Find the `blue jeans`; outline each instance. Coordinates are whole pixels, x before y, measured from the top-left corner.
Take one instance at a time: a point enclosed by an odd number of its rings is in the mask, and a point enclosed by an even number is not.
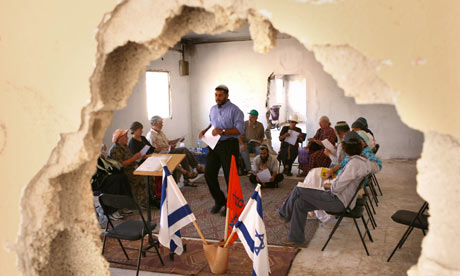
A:
[[[260,146],[255,143],[247,143],[246,145],[247,147],[245,152],[242,152],[240,148],[240,154],[244,160],[245,168],[247,171],[251,170],[251,164],[249,155],[250,153],[254,153],[256,156],[260,154]]]

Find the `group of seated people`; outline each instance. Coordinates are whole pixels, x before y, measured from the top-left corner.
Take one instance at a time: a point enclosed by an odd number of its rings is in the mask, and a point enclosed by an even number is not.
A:
[[[147,158],[156,153],[166,153],[185,154],[185,157],[180,164],[171,174],[178,183],[182,174],[184,178],[184,185],[187,186],[197,187],[191,180],[195,178],[200,174],[204,173],[204,169],[198,162],[191,152],[187,148],[176,145],[184,139],[168,140],[166,136],[162,131],[163,125],[163,119],[159,116],[153,116],[150,121],[152,127],[147,134],[147,136],[143,136],[143,125],[136,121],[132,123],[129,130],[132,136],[128,139],[128,129],[118,129],[113,132],[112,139],[113,143],[107,154],[106,146],[102,145],[102,151],[98,161],[97,171],[91,180],[93,192],[96,194],[103,193],[126,195],[132,196],[138,205],[145,208],[147,204],[146,177],[134,174],[135,169]],[[152,198],[148,199],[154,207],[160,208],[161,190],[161,179],[155,179],[149,176],[149,184],[150,188],[155,194]],[[121,210],[110,214],[112,219],[119,219],[123,217],[123,213],[131,213],[127,210]],[[140,152],[148,145],[148,150],[143,154]]]
[[[375,155],[375,141],[371,133],[367,128],[367,123],[361,123],[366,120],[360,117],[352,126],[352,132],[346,122],[341,121],[336,124],[335,129],[338,135],[338,143],[335,147],[335,152],[325,149],[320,151],[330,159],[325,166],[309,167],[304,181],[296,186],[282,205],[278,210],[278,214],[283,221],[291,223],[288,238],[282,242],[286,245],[303,247],[305,243],[304,231],[307,217],[315,215],[322,223],[334,218],[326,212],[343,212],[353,196],[360,182],[370,174],[374,174],[381,170],[383,164]],[[325,133],[324,129],[329,127],[327,117],[323,116],[320,120],[321,129],[316,132],[321,135]],[[319,135],[315,140],[311,138],[310,143],[318,143],[321,139]],[[355,207],[356,197],[350,205],[351,210]],[[322,157],[315,157],[320,160],[311,161],[318,163],[323,162]],[[309,161],[312,156],[319,156],[319,154],[309,155]]]

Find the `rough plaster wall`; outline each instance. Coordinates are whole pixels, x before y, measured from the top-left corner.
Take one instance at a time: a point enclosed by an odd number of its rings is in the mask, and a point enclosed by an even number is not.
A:
[[[420,258],[418,266],[413,266],[410,271],[409,275],[460,275],[458,251],[460,247],[460,241],[458,238],[458,222],[460,219],[458,212],[458,196],[460,193],[460,187],[455,173],[460,172],[460,139],[449,135],[443,135],[432,132],[425,133],[426,138],[423,149],[422,158],[418,161],[417,166],[418,175],[417,176],[417,191],[423,198],[429,202],[429,211],[430,215],[429,222],[430,227],[428,234],[424,239],[422,245],[423,253]]]
[[[191,129],[189,83],[189,76],[180,76],[179,71],[179,61],[182,55],[178,52],[173,51],[169,51],[161,58],[153,61],[148,65],[146,70],[157,70],[170,72],[171,114],[171,118],[164,119],[164,125],[163,130],[169,139],[174,139],[186,134],[184,144],[191,146],[196,143],[195,135],[192,138]],[[120,128],[128,129],[132,122],[137,121],[141,122],[144,127],[144,134],[145,136],[150,128],[150,122],[148,117],[146,99],[145,74],[143,73],[134,87],[126,107],[115,112],[113,116],[113,121],[106,131],[103,142],[109,147],[112,145],[112,134],[115,129]]]
[[[11,168],[11,163],[20,163],[26,154],[32,157],[29,165],[32,169],[21,174],[22,168],[8,170],[2,188],[9,197],[2,201],[3,210],[15,209],[20,187],[30,180],[23,193],[21,230],[17,246],[20,270],[26,274],[61,274],[52,270],[59,267],[73,274],[107,275],[107,265],[96,249],[101,244],[96,237],[98,231],[91,207],[91,197],[88,187],[89,174],[80,172],[94,167],[103,133],[109,124],[113,110],[125,106],[129,94],[149,60],[159,58],[188,28],[211,33],[237,28],[240,19],[250,18],[255,10],[267,16],[277,29],[298,38],[309,49],[314,45],[349,45],[368,56],[378,60],[391,58],[393,67],[382,70],[377,74],[392,88],[400,93],[396,104],[403,120],[411,126],[425,131],[432,130],[453,135],[441,140],[446,144],[426,143],[424,151],[440,149],[447,154],[452,145],[457,149],[460,126],[445,118],[458,118],[459,63],[460,51],[458,2],[454,0],[442,2],[410,0],[402,2],[397,0],[355,1],[313,1],[320,5],[311,5],[306,1],[282,1],[272,0],[236,1],[136,1],[124,2],[111,14],[106,16],[99,32],[96,65],[91,84],[92,101],[82,112],[82,121],[78,132],[57,137],[57,133],[73,131],[79,122],[66,107],[70,99],[72,108],[79,110],[85,101],[91,60],[95,45],[88,34],[104,12],[113,8],[114,1],[82,1],[75,4],[69,12],[68,4],[61,1],[40,2],[12,1],[1,4],[0,17],[1,92],[6,104],[1,109],[6,145],[0,157],[2,168]],[[412,275],[444,275],[459,273],[457,250],[449,246],[430,246],[425,244],[418,266],[411,271]],[[175,28],[163,29],[163,21],[181,12],[180,3],[203,7],[218,15],[217,19],[208,21],[204,17]],[[432,166],[440,160],[437,153],[432,160],[422,157],[423,162],[431,162],[429,168],[435,176],[445,175],[445,184],[425,178],[418,180],[422,186],[451,190],[460,175],[458,171]],[[59,209],[64,202],[57,198],[61,190],[68,187],[70,181],[83,191],[83,202],[67,214],[60,214]],[[458,205],[458,190],[439,200],[435,197],[429,202],[438,206],[431,210],[432,222],[442,219],[449,207]],[[67,258],[62,257],[64,250],[55,245],[72,245],[74,241],[86,245]],[[442,236],[432,233],[444,245],[456,238],[445,225],[439,225],[447,234]],[[10,262],[2,262],[2,270],[9,275],[17,274],[10,254],[4,254]],[[24,146],[32,140],[42,142],[43,148],[26,151]],[[49,149],[59,140],[47,163],[31,181],[29,176],[44,165]],[[83,255],[92,261],[91,266],[73,266]],[[166,35],[147,45],[150,53],[138,44],[158,37],[163,30]],[[30,123],[30,118],[40,118],[49,131],[43,130],[42,125]],[[127,79],[118,87],[111,80],[115,76]],[[10,238],[17,218],[13,215],[13,224],[6,224]],[[62,216],[76,217],[76,222],[70,222]],[[36,134],[33,138],[24,137],[24,132]],[[53,40],[54,36],[68,38],[64,41]],[[451,257],[442,259],[444,249]],[[116,97],[112,100],[107,95],[111,93]],[[117,66],[116,58],[124,66]],[[434,263],[430,270],[423,269]],[[57,258],[53,261],[48,252]],[[74,67],[75,61],[83,63]],[[419,113],[421,105],[425,112]],[[120,46],[120,51],[111,52]]]
[[[256,53],[252,50],[252,42],[238,42],[212,43],[196,45],[190,52],[190,83],[193,131],[195,135],[209,123],[208,115],[210,107],[215,104],[212,90],[220,83],[228,84],[230,91],[230,99],[242,109],[245,114],[245,119],[248,119],[247,112],[253,108],[259,110],[259,119],[266,127],[265,106],[267,78],[273,71],[275,75],[284,74],[299,74],[305,76],[307,80],[307,113],[306,131],[308,137],[312,137],[319,127],[318,120],[323,115],[327,115],[333,123],[344,120],[351,124],[357,118],[361,116],[366,117],[377,140],[381,146],[379,153],[379,158],[419,158],[422,149],[423,137],[421,132],[411,129],[401,121],[393,105],[385,104],[356,104],[354,98],[345,96],[344,91],[330,75],[324,71],[322,65],[315,59],[316,55],[309,51],[295,39],[280,39],[273,50],[263,55]],[[379,100],[374,97],[374,89],[369,88],[369,84],[374,82],[364,80],[362,85],[354,85],[369,92],[371,99]],[[339,64],[336,68],[345,70],[346,77],[350,70]],[[356,72],[366,72],[370,69],[366,68]],[[339,49],[337,55],[343,53],[343,49]],[[362,56],[355,59],[361,61]]]
[[[101,24],[97,38],[99,43],[95,70],[91,79],[91,89],[92,101],[82,110],[82,124],[78,132],[62,135],[47,164],[27,186],[21,201],[22,213],[22,223],[16,247],[21,271],[29,275],[59,275],[63,274],[105,275],[109,274],[107,263],[100,254],[101,242],[92,204],[89,179],[94,170],[96,159],[99,153],[99,145],[112,118],[114,110],[123,108],[127,103],[132,90],[149,62],[160,57],[184,35],[190,31],[201,32],[211,32],[232,30],[241,26],[249,16],[245,10],[239,10],[239,17],[236,10],[225,10],[218,6],[213,6],[213,13],[201,9],[185,8],[178,5],[174,5],[162,34],[159,38],[150,33],[150,21],[161,27],[164,22],[151,20],[158,11],[158,5],[152,5],[150,1],[133,1],[120,4],[111,16],[107,15]],[[131,37],[132,29],[123,31],[118,23],[132,22],[135,18],[136,30],[143,30]],[[260,50],[268,50],[271,46],[271,40],[260,37]],[[142,36],[148,32],[149,41],[139,41],[137,35]],[[261,30],[272,31],[265,22],[261,22]],[[259,21],[256,16],[252,16],[253,25]],[[113,35],[107,35],[114,30]]]

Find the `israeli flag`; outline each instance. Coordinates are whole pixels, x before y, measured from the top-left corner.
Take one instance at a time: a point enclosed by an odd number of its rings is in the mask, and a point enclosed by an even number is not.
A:
[[[263,220],[262,202],[260,190],[261,187],[259,183],[255,190],[238,220],[233,229],[233,231],[237,231],[238,236],[243,244],[248,256],[253,260],[253,275],[261,276],[265,276],[269,275],[270,271],[267,242],[265,227]]]
[[[175,181],[171,175],[167,166],[163,166],[163,178],[161,199],[159,240],[160,244],[170,249],[170,251],[176,253],[177,255],[181,255],[183,251],[180,229],[183,227],[196,220],[196,219],[189,206],[178,187]]]

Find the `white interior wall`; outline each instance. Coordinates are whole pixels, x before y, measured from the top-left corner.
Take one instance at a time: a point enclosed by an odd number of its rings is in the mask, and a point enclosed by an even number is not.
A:
[[[145,70],[158,70],[170,72],[171,113],[171,118],[165,118],[163,130],[169,139],[174,139],[185,135],[185,139],[184,143],[188,146],[196,145],[196,139],[192,139],[191,133],[189,80],[189,76],[180,76],[179,71],[179,61],[181,56],[180,52],[168,51],[163,58],[151,62]],[[144,134],[145,136],[150,128],[150,124],[147,111],[145,80],[145,74],[142,74],[138,82],[133,89],[132,95],[130,97],[127,106],[123,109],[115,112],[112,123],[107,130],[104,138],[104,142],[108,148],[112,145],[112,134],[115,129],[120,128],[128,129],[133,121],[140,121],[144,126]]]
[[[344,92],[316,60],[312,52],[308,51],[295,39],[282,39],[277,41],[277,47],[265,55],[255,53],[252,49],[252,41],[242,42],[212,43],[195,45],[189,50],[190,70],[190,82],[192,129],[192,133],[196,134],[210,123],[208,116],[210,107],[214,104],[214,88],[221,83],[225,84],[229,87],[231,100],[243,110],[246,120],[248,117],[247,112],[251,109],[257,109],[260,115],[259,119],[266,127],[265,108],[268,76],[273,72],[277,75],[288,74],[298,74],[305,75],[307,79],[307,100],[306,129],[308,138],[313,136],[318,127],[318,120],[321,115],[328,115],[334,125],[337,121],[344,120],[351,124],[358,117],[362,116],[367,118],[370,129],[374,132],[377,142],[382,146],[378,154],[382,158],[419,158],[424,138],[422,133],[411,129],[402,123],[393,105],[356,105],[354,99],[344,96]]]

